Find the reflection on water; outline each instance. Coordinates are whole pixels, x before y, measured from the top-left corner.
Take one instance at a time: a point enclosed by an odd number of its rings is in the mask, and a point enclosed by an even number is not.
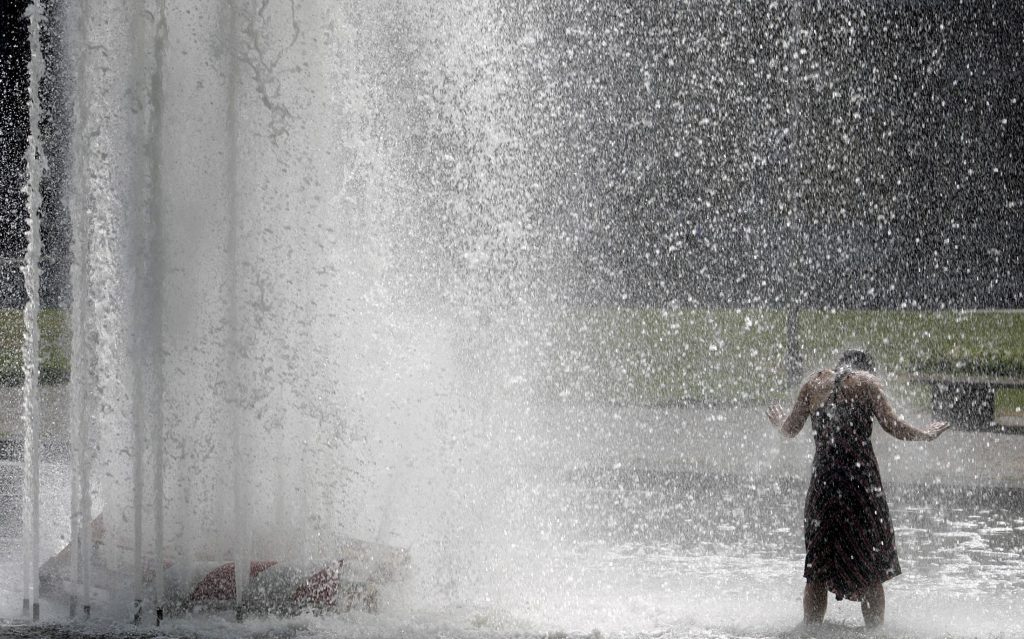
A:
[[[722,608],[724,613],[699,615],[693,621],[727,630],[726,636],[776,636],[779,626],[799,621],[803,554],[802,517],[805,483],[794,480],[769,480],[704,474],[620,470],[578,473],[567,487],[573,496],[563,501],[566,510],[562,522],[573,538],[586,540],[595,556],[603,545],[607,564],[624,563],[652,584],[673,583],[680,593]],[[886,631],[894,636],[1023,636],[1021,596],[1024,578],[1024,491],[1012,488],[972,488],[936,486],[891,486],[888,492],[903,574],[887,584],[890,616]],[[842,628],[861,625],[858,605],[832,601],[827,619]],[[749,602],[740,613],[723,602]],[[672,634],[689,635],[679,627]]]
[[[578,538],[597,539],[635,549],[640,553],[671,547],[673,554],[742,552],[743,556],[803,561],[802,516],[805,486],[803,482],[674,472],[617,470],[577,473],[568,485],[572,495],[565,502],[565,513],[560,522]],[[895,486],[887,490],[904,570],[901,581],[940,579],[944,586],[981,591],[999,591],[1024,585],[1024,490],[1013,488],[975,488],[928,486]]]
[[[898,513],[900,522],[897,533],[907,556],[904,584],[926,592],[939,591],[962,598],[1005,598],[1009,601],[1019,598],[1020,589],[1024,584],[1024,520],[1019,491],[990,491],[984,494],[964,495],[945,504],[903,504]]]

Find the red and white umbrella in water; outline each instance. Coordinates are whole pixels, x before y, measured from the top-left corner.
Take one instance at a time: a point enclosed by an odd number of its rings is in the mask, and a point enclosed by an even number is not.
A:
[[[235,563],[229,562],[212,567],[208,564],[199,570],[206,570],[193,585],[188,582],[188,593],[181,601],[181,607],[188,609],[233,606],[238,602],[247,609],[284,613],[294,612],[305,609],[333,609],[342,610],[359,609],[376,612],[378,604],[378,587],[390,576],[383,574],[368,574],[366,570],[347,566],[344,559],[318,565],[312,562],[294,563],[271,561],[251,561],[248,583],[240,599],[237,596]]]
[[[248,611],[278,614],[294,614],[308,609],[348,611],[353,609],[377,611],[379,590],[385,584],[403,579],[410,560],[405,549],[351,539],[341,542],[336,559],[321,561],[290,561],[262,560],[250,562],[248,582],[240,596],[237,592],[235,562],[164,562],[165,586],[164,605],[168,612],[210,610],[240,607]],[[72,556],[70,545],[40,567],[41,594],[51,597],[70,595],[78,590],[72,582]],[[93,582],[96,593],[111,593],[125,578],[94,562]],[[94,561],[105,554],[100,551],[104,537],[102,518],[93,522]],[[146,589],[153,593],[155,573],[151,566],[145,570]]]

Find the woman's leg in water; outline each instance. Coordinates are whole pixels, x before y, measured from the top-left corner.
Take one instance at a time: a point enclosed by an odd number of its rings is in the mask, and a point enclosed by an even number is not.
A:
[[[866,628],[872,628],[880,626],[884,623],[885,605],[885,596],[883,587],[881,582],[880,582],[869,587],[863,591],[861,605],[862,612],[864,619]]]
[[[804,619],[804,624],[822,624],[827,606],[827,600],[828,592],[826,583],[808,580],[806,584],[803,597]]]

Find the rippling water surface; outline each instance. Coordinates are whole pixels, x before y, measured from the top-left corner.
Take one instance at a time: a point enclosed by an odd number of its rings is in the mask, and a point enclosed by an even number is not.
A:
[[[251,619],[241,624],[215,616],[169,619],[160,630],[100,622],[31,626],[15,620],[20,608],[18,540],[3,539],[1,636],[344,637],[609,637],[719,638],[802,636],[848,637],[863,635],[858,604],[831,601],[826,625],[812,633],[799,629],[802,552],[801,512],[804,486],[798,480],[763,482],[726,475],[639,471],[621,467],[613,470],[587,470],[560,477],[538,490],[537,507],[553,514],[535,547],[508,549],[522,568],[507,577],[509,585],[478,592],[463,586],[457,596],[438,597],[396,589],[380,615],[358,613],[278,619]],[[904,574],[887,584],[888,614],[884,637],[1024,637],[1024,511],[1019,490],[894,486],[889,493]],[[50,489],[60,492],[61,468],[49,465],[44,476]],[[63,611],[54,605],[44,609],[44,617],[57,620]],[[59,547],[61,532],[54,528],[46,544]]]

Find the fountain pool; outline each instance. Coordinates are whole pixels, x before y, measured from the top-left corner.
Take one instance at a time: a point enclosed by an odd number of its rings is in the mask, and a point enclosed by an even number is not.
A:
[[[587,203],[546,189],[574,166],[550,141],[579,132],[569,108],[536,88],[559,85],[540,41],[545,11],[517,11],[515,3],[351,0],[102,1],[52,4],[50,18],[64,53],[51,64],[65,83],[68,127],[65,196],[74,236],[68,321],[72,334],[66,454],[38,462],[40,484],[25,485],[29,503],[39,505],[31,535],[3,541],[0,635],[242,637],[799,637],[802,490],[809,465],[807,438],[783,448],[755,405],[639,407],[551,391],[555,374],[587,375],[559,355],[552,328],[571,324],[578,267],[564,247],[580,241],[551,210],[579,217]],[[882,637],[998,637],[1024,634],[1021,494],[1023,445],[1001,433],[953,433],[937,448],[880,445],[905,572],[889,589],[889,620]],[[237,594],[250,582],[250,561],[331,562],[350,539],[403,550],[412,559],[407,576],[381,585],[379,611],[307,611],[286,617],[186,609],[155,627],[156,611],[171,606],[165,575],[178,566],[231,561]],[[68,600],[43,598],[33,564],[69,545],[71,573],[65,588],[79,616],[67,622]],[[819,636],[859,636],[860,607],[835,604]],[[18,623],[23,596],[42,605],[42,624]],[[96,547],[91,522],[102,513],[105,543]],[[968,461],[987,458],[985,477]]]

